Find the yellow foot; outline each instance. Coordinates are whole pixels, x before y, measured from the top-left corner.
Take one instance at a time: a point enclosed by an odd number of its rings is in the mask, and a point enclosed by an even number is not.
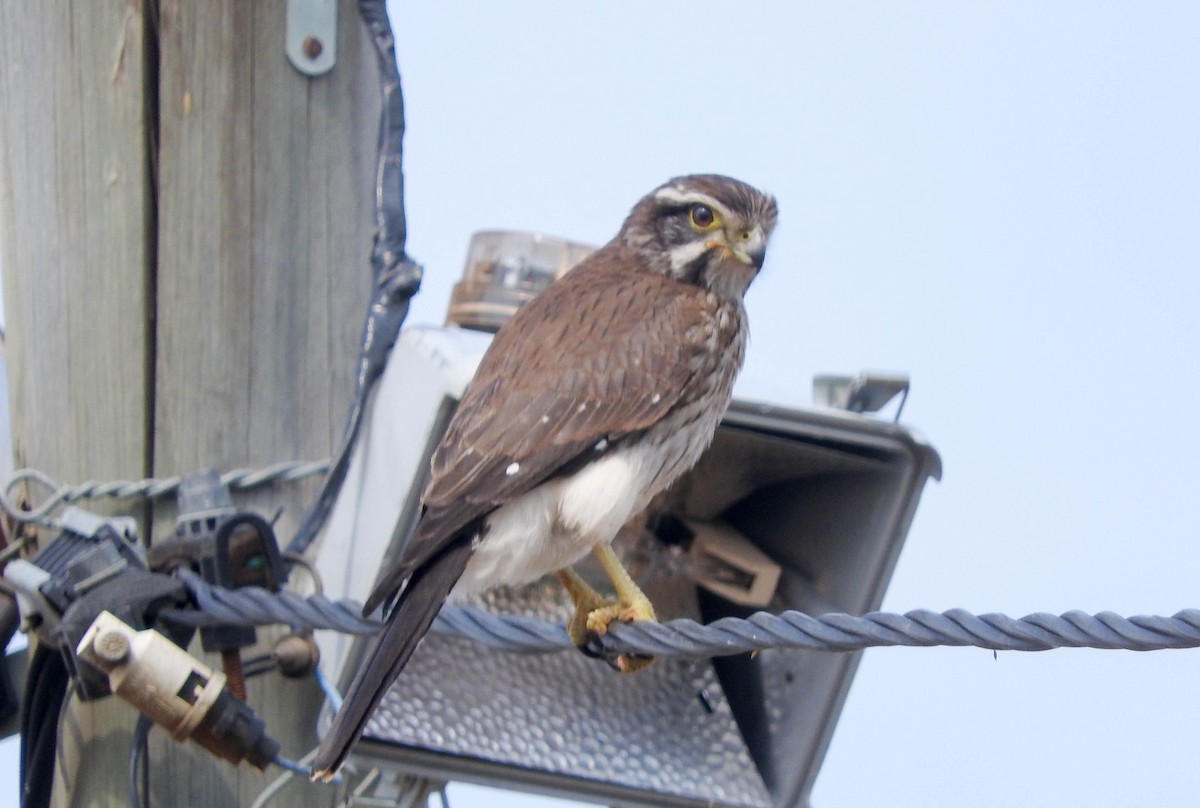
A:
[[[558,578],[570,595],[575,605],[575,611],[567,627],[569,637],[574,645],[587,655],[602,659],[619,672],[634,672],[649,666],[655,657],[634,654],[614,654],[604,651],[597,640],[603,636],[614,621],[628,622],[657,619],[649,601],[640,592],[628,603],[620,603],[604,598],[569,568],[557,572]]]
[[[584,652],[600,655],[595,640],[606,634],[610,625],[615,622],[655,621],[656,617],[650,602],[644,597],[631,604],[608,603],[590,611],[586,616],[586,632],[588,636],[589,646]],[[653,656],[621,653],[614,658],[604,655],[605,660],[617,670],[624,673],[631,673],[648,667],[654,660]]]

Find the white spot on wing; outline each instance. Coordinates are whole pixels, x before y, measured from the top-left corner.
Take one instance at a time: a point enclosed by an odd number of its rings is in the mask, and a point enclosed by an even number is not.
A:
[[[520,469],[520,464],[517,462],[513,462],[506,468],[505,472],[506,476],[512,476],[516,474]]]
[[[655,405],[661,401],[661,394],[655,393],[651,399],[651,403]]]

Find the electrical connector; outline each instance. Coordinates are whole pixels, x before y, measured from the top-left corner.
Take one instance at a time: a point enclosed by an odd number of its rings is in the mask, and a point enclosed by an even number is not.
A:
[[[151,588],[155,590],[147,599],[147,587],[131,584],[131,576],[139,579],[146,575],[145,552],[137,541],[136,522],[124,517],[102,517],[71,506],[62,515],[63,530],[31,560],[13,559],[4,567],[4,577],[15,593],[20,610],[23,630],[37,632],[41,641],[56,648],[73,647],[77,635],[64,637],[66,615],[83,600],[104,601],[104,608],[119,612],[135,604],[147,608],[175,591],[183,592],[178,585]],[[86,619],[89,624],[100,609],[96,608]]]
[[[149,629],[137,631],[107,611],[98,615],[76,647],[76,659],[105,673],[112,691],[169,732],[177,742],[191,738],[213,754],[236,764],[244,760],[262,770],[276,758],[281,745],[266,734],[264,722],[243,702],[232,697],[225,688],[227,676],[206,666],[156,631]]]
[[[232,589],[253,585],[273,592],[281,589],[286,577],[275,534],[269,522],[254,513],[237,511],[227,488],[215,471],[208,470],[185,476],[181,482],[178,494],[178,515],[175,535],[151,549],[148,560],[151,569],[168,573],[182,566],[198,571],[209,583]],[[256,629],[248,626],[223,625],[200,629],[202,645],[207,653],[220,653],[230,692],[243,702],[246,697],[245,677],[240,650],[256,643]]]

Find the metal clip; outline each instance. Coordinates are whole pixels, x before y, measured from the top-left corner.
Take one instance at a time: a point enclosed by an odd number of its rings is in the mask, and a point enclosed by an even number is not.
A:
[[[286,14],[286,51],[289,61],[299,72],[312,77],[323,75],[333,69],[336,59],[338,0],[288,0]]]

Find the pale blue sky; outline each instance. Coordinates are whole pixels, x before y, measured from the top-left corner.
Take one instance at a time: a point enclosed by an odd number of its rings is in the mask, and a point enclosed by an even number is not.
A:
[[[635,199],[671,175],[704,171],[730,173],[776,193],[782,214],[765,270],[748,296],[753,338],[739,394],[792,405],[809,403],[812,375],[872,368],[910,372],[914,381],[904,419],[939,447],[945,479],[927,489],[884,605],[890,610],[964,608],[1013,614],[1074,609],[1166,614],[1200,604],[1199,430],[1191,413],[1199,399],[1200,289],[1200,6],[1190,3],[716,3],[392,3],[409,125],[405,156],[411,253],[428,269],[411,321],[439,321],[474,229],[525,228],[597,243],[608,240]],[[1200,652],[1053,652],[1026,655],[967,649],[881,649],[866,653],[813,795],[815,806],[1192,806],[1200,789],[1195,742]],[[502,804],[461,792],[454,808]]]

